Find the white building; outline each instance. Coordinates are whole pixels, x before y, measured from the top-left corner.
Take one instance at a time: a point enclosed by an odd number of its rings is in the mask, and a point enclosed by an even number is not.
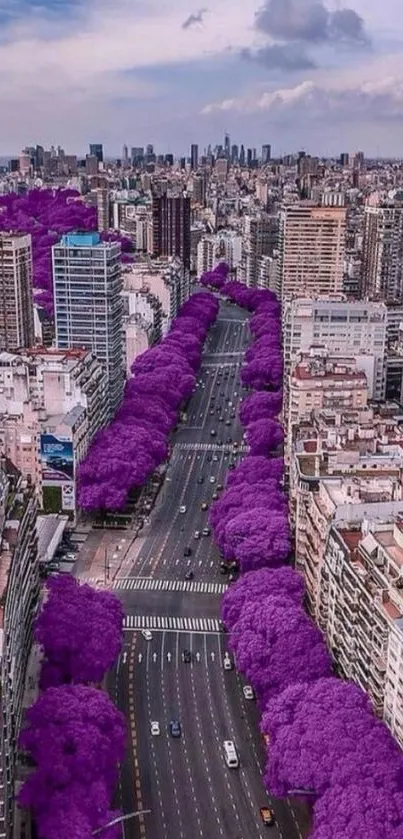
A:
[[[125,335],[126,373],[128,378],[131,374],[131,366],[135,358],[160,339],[162,334],[163,314],[162,305],[156,294],[152,293],[147,284],[145,277],[128,271],[124,273],[123,280],[124,329]]]
[[[108,383],[106,371],[94,355],[83,350],[47,350],[41,349],[15,355],[0,352],[0,443],[1,453],[12,461],[24,476],[37,485],[41,504],[44,508],[54,512],[64,511],[72,513],[75,509],[75,478],[77,466],[85,455],[96,432],[108,421]]]
[[[56,344],[59,349],[84,348],[93,352],[106,369],[109,383],[109,410],[111,415],[115,412],[122,398],[124,379],[123,333],[123,314],[121,262],[120,243],[101,242],[99,235],[91,232],[64,235],[60,242],[52,248],[56,332]]]
[[[170,257],[154,259],[150,257],[145,257],[126,268],[124,275],[124,282],[126,291],[138,291],[155,296],[161,307],[160,314],[161,321],[158,325],[159,335],[165,335],[169,329],[172,321],[175,317],[179,308],[188,298],[190,293],[188,272],[184,268],[182,261],[177,257]]]
[[[210,271],[216,266],[217,262],[222,261],[227,262],[231,269],[236,269],[240,264],[242,256],[242,237],[238,235],[233,231],[220,231],[219,233],[210,235],[203,236],[197,247],[197,272],[198,276],[205,272]]]
[[[350,356],[356,359],[357,369],[365,372],[367,379],[370,399],[380,400],[384,399],[387,314],[386,306],[379,302],[369,302],[347,301],[340,296],[332,299],[296,299],[285,303],[283,313],[284,361],[286,388],[290,370],[300,353],[307,353],[311,347],[323,346],[333,357],[345,357]]]

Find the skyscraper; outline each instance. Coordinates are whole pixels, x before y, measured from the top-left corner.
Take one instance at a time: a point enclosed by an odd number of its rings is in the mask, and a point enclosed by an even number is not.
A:
[[[239,164],[242,166],[246,165],[245,164],[245,149],[243,144],[241,144],[239,156]]]
[[[125,144],[124,143],[122,150],[122,161],[125,166],[128,162],[129,157],[128,152],[128,146]]]
[[[162,196],[153,196],[153,250],[154,256],[178,256],[184,264],[185,269],[190,270],[190,254],[191,202],[190,197],[185,195],[171,196],[164,195]]]
[[[123,306],[121,294],[122,286],[120,244],[115,242],[102,242],[98,233],[66,234],[52,249],[56,332],[56,346],[60,349],[78,347],[91,350],[104,366],[108,376],[110,415],[116,410],[122,398],[124,378],[123,337]]]
[[[230,136],[227,134],[225,134],[224,143],[224,152],[227,159],[230,159],[231,153],[231,149]]]
[[[34,325],[32,283],[32,248],[30,235],[0,233],[0,350],[14,350],[19,348],[30,347],[34,345]]]
[[[90,152],[90,156],[93,156],[97,158],[98,163],[102,163],[103,161],[103,145],[98,143],[96,144],[90,144],[89,146]]]
[[[285,300],[295,297],[325,295],[342,292],[345,251],[346,223],[346,209],[342,207],[318,207],[307,201],[286,207],[280,215],[278,275],[278,294]]]
[[[379,298],[389,302],[403,300],[403,207],[391,203],[378,206],[365,206],[362,264],[362,276],[361,289],[362,295]]]
[[[198,167],[198,145],[196,144],[192,144],[191,147],[191,167],[192,171],[195,171]]]
[[[265,165],[269,163],[271,159],[271,147],[270,143],[262,146],[262,164]]]

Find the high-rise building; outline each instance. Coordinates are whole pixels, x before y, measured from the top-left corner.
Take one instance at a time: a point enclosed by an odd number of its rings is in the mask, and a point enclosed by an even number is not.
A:
[[[243,246],[242,263],[240,271],[240,279],[249,286],[257,286],[258,282],[260,265],[260,260],[262,256],[272,256],[277,243],[278,227],[277,217],[262,213],[256,216],[248,215],[243,218]]]
[[[1,701],[2,723],[0,734],[0,765],[1,773],[0,796],[0,821],[1,835],[7,839],[17,836],[30,836],[28,820],[14,804],[21,788],[21,769],[17,762],[19,737],[23,723],[25,685],[33,635],[33,622],[39,599],[39,564],[37,560],[37,545],[36,522],[37,505],[33,484],[27,484],[13,464],[3,458],[0,476],[0,516],[1,538],[0,558],[2,571],[0,585],[1,604],[0,608],[2,632],[1,679]]]
[[[59,350],[77,347],[91,350],[105,367],[108,377],[110,414],[115,411],[121,400],[124,382],[123,319],[121,259],[120,244],[115,242],[102,242],[98,233],[66,234],[52,250],[56,332],[56,345]]]
[[[198,167],[198,145],[196,144],[192,144],[191,147],[191,167],[192,171],[195,171]]]
[[[0,232],[0,349],[12,350],[32,346],[34,342],[34,322],[32,288],[32,248],[30,235],[13,234]]]
[[[361,291],[362,295],[380,298],[389,302],[402,300],[403,292],[403,207],[391,203],[387,205],[365,207],[362,264]]]
[[[243,144],[241,144],[239,156],[239,164],[242,166],[246,165],[245,164],[245,149]]]
[[[110,225],[110,196],[108,188],[101,188],[97,190],[97,219],[98,231],[101,232],[109,229]]]
[[[131,160],[133,164],[138,165],[144,162],[144,147],[132,147],[131,150]]]
[[[98,158],[94,155],[87,155],[85,161],[85,171],[87,176],[94,176],[98,174],[98,170],[99,164]]]
[[[155,257],[166,256],[179,256],[186,270],[190,270],[190,253],[191,203],[190,196],[183,195],[171,196],[166,195],[153,197],[153,253]]]
[[[246,162],[248,167],[250,167],[252,164],[253,156],[253,152],[251,148],[249,148],[247,149],[247,153]]]
[[[341,153],[340,158],[340,165],[343,167],[348,167],[349,163],[349,154],[347,153]]]
[[[98,163],[103,163],[103,145],[98,143],[94,144],[89,144],[90,155],[97,158]]]
[[[262,161],[263,165],[267,164],[270,162],[271,158],[271,144],[267,144],[262,146]]]
[[[122,150],[122,161],[125,166],[128,162],[129,158],[128,150],[128,146],[125,144],[124,143]]]
[[[224,152],[227,159],[230,159],[231,153],[231,149],[230,136],[227,134],[225,134],[224,143]]]
[[[239,150],[238,145],[234,144],[231,148],[231,161],[233,164],[237,164],[239,160]]]
[[[280,214],[278,275],[278,294],[285,300],[294,297],[304,297],[341,293],[343,286],[346,226],[346,209],[342,207],[318,207],[307,201],[284,208]]]

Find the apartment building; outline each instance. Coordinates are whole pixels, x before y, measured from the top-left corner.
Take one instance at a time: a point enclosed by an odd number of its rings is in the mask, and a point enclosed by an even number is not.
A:
[[[345,678],[353,679],[370,697],[376,714],[383,719],[403,748],[403,662],[401,656],[403,645],[403,522],[399,516],[390,518],[385,513],[385,518],[363,518],[358,524],[345,522],[331,526],[322,569],[319,610],[319,624],[324,632],[340,673]]]
[[[296,299],[285,302],[283,313],[284,363],[284,379],[286,387],[290,372],[300,353],[305,353],[315,346],[325,347],[333,357],[352,357],[356,359],[357,369],[365,372],[367,380],[370,399],[383,400],[385,395],[385,373],[387,337],[387,307],[381,302],[348,301],[340,294],[334,298],[316,299]]]
[[[0,232],[0,349],[12,350],[33,345],[35,340],[32,280],[32,243],[30,234],[25,235]]]
[[[191,198],[185,194],[169,196],[166,194],[153,196],[152,214],[153,236],[153,257],[176,257],[180,259],[186,271],[190,271],[190,260],[191,244],[190,240],[191,220]]]
[[[369,205],[365,207],[362,261],[361,290],[362,296],[382,299],[386,301],[401,301],[403,293],[403,206],[390,202],[377,206]]]
[[[58,512],[63,510],[71,515],[75,513],[75,477],[77,465],[85,455],[93,436],[108,420],[108,381],[105,370],[94,355],[83,350],[61,350],[39,348],[31,350],[29,355],[22,352],[18,354],[0,353],[0,452],[13,462],[25,478],[37,485],[40,504],[48,512]]]
[[[143,291],[148,294],[153,295],[159,303],[161,308],[159,316],[160,320],[157,327],[161,335],[165,335],[169,329],[172,321],[176,316],[179,308],[188,298],[190,294],[189,272],[184,268],[182,261],[178,258],[172,257],[164,259],[153,259],[149,257],[143,257],[124,269],[124,287],[128,293]]]
[[[39,565],[37,561],[36,506],[33,486],[24,481],[18,470],[7,460],[3,458],[0,474],[0,519],[1,537],[0,560],[1,616],[0,648],[1,652],[1,690],[2,724],[0,733],[1,767],[0,797],[2,814],[0,821],[0,834],[8,839],[16,835],[14,828],[18,817],[15,799],[19,770],[17,763],[19,753],[18,742],[23,716],[24,695],[28,679],[27,668],[32,642],[34,616],[39,596]]]
[[[365,373],[357,369],[357,364],[354,358],[339,359],[329,355],[326,350],[311,349],[310,353],[301,355],[289,378],[288,401],[287,460],[289,460],[293,439],[293,426],[299,426],[302,420],[323,409],[329,409],[336,408],[341,411],[359,409],[364,409],[368,401],[368,386]]]
[[[123,392],[124,381],[122,281],[120,244],[115,242],[102,242],[98,233],[66,234],[52,249],[56,335],[56,348],[66,351],[71,348],[87,349],[95,355],[104,367],[108,377],[108,398],[109,416],[113,415],[120,403]]]
[[[220,231],[220,233],[203,236],[197,246],[197,272],[198,276],[205,272],[212,270],[219,261],[223,261],[227,263],[231,269],[237,269],[241,262],[242,256],[242,237],[238,235],[233,231]]]
[[[292,204],[284,208],[280,214],[279,237],[279,252],[277,286],[278,295],[284,301],[295,298],[334,294],[342,291],[344,270],[346,225],[346,207],[319,207],[307,200],[298,204]]]
[[[248,286],[258,286],[261,261],[261,258],[265,256],[272,256],[277,245],[278,237],[278,221],[277,216],[272,216],[265,213],[261,213],[255,216],[250,215],[244,216],[242,234],[243,238],[242,253],[242,261],[239,270],[239,279]]]
[[[124,309],[125,354],[126,360],[126,376],[131,377],[131,366],[136,357],[158,341],[162,337],[163,311],[161,301],[151,290],[144,275],[134,274],[126,271],[123,276],[123,290],[122,294]]]

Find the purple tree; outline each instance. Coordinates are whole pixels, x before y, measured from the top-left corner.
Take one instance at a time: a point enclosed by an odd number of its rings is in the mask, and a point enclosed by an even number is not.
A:
[[[221,617],[228,631],[232,630],[241,615],[244,606],[259,603],[269,596],[283,597],[298,605],[302,604],[304,593],[304,582],[302,576],[289,567],[277,568],[265,568],[245,574],[225,592],[221,602]]]
[[[284,432],[282,427],[279,423],[272,419],[259,419],[251,423],[247,428],[246,435],[247,442],[250,448],[250,452],[252,456],[267,455],[284,443]]]

